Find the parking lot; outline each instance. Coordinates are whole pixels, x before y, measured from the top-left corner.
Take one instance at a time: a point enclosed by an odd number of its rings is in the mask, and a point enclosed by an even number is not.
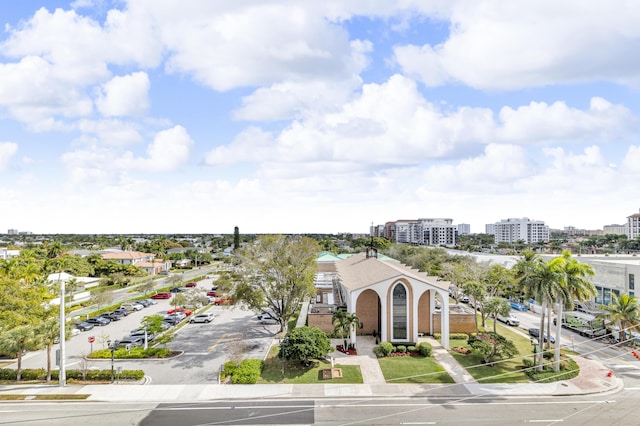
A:
[[[218,372],[223,363],[237,356],[263,358],[271,343],[274,335],[278,330],[278,325],[262,325],[257,319],[255,313],[235,305],[225,306],[216,306],[210,303],[201,310],[214,313],[214,319],[208,323],[188,323],[189,317],[177,326],[174,340],[166,346],[182,354],[169,359],[155,360],[115,360],[115,367],[126,369],[142,369],[152,384],[201,384],[217,382]],[[164,299],[157,303],[104,326],[96,326],[90,330],[82,332],[66,341],[65,348],[66,369],[80,368],[85,362],[84,357],[94,350],[107,348],[107,340],[119,340],[139,327],[141,320],[146,316],[165,313],[173,308],[172,299]],[[27,353],[23,358],[23,368],[46,368],[46,350]],[[111,369],[111,360],[88,360],[88,368]],[[54,345],[52,352],[52,363],[55,358],[55,352],[60,346]],[[89,342],[91,336],[94,343]]]

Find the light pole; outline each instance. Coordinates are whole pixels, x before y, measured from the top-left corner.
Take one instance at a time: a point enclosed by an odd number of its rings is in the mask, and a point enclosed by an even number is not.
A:
[[[536,367],[536,360],[537,350],[537,346],[539,343],[537,339],[533,337],[531,337],[530,340],[533,347],[533,366]]]
[[[60,279],[61,272],[58,272],[58,282],[60,286],[60,316],[59,320],[60,328],[59,345],[60,349],[59,372],[59,386],[64,387],[66,383],[65,354],[66,325],[65,312],[65,281]]]
[[[107,340],[107,345],[111,352],[111,382],[112,384],[115,380],[114,367],[114,358],[115,350],[116,350],[119,343],[118,339],[112,342],[111,340]]]

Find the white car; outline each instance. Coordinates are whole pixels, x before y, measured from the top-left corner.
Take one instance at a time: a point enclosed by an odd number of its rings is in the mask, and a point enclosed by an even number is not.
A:
[[[279,324],[279,323],[276,319],[269,316],[263,316],[263,317],[259,319],[260,323],[264,325],[272,325]]]
[[[139,311],[143,309],[144,307],[143,305],[136,303],[123,303],[121,306],[122,309],[125,309],[129,311]]]
[[[498,315],[497,318],[500,321],[508,325],[513,326],[517,326],[520,324],[519,320],[515,315],[511,314],[507,315],[509,316],[504,316]]]
[[[196,315],[191,318],[189,322],[192,323],[210,323],[215,317],[213,313],[202,313]]]

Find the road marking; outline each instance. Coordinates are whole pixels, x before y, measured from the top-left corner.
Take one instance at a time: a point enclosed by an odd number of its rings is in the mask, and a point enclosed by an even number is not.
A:
[[[541,419],[539,420],[528,420],[527,422],[534,423],[541,422],[539,423],[556,422],[563,422],[563,419]]]
[[[190,355],[199,356],[205,356],[210,354],[210,352],[187,352],[183,354],[186,356]]]
[[[212,346],[208,348],[208,351],[209,353],[213,351],[221,342],[227,335],[226,333],[222,335]]]

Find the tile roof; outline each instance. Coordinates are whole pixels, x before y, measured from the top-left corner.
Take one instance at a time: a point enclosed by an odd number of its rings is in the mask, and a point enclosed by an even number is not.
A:
[[[439,281],[439,277],[431,276],[426,274],[394,260],[384,260],[372,257],[367,259],[364,253],[359,253],[348,258],[342,261],[336,262],[336,268],[341,281],[344,286],[351,290],[355,290],[367,287],[378,283],[384,281],[404,276],[414,281],[421,282],[430,286],[442,289],[448,291],[450,283],[446,281]]]
[[[149,257],[155,257],[155,255],[151,253],[147,253],[134,251],[125,251],[123,252],[106,253],[102,255],[103,259],[139,259]]]

